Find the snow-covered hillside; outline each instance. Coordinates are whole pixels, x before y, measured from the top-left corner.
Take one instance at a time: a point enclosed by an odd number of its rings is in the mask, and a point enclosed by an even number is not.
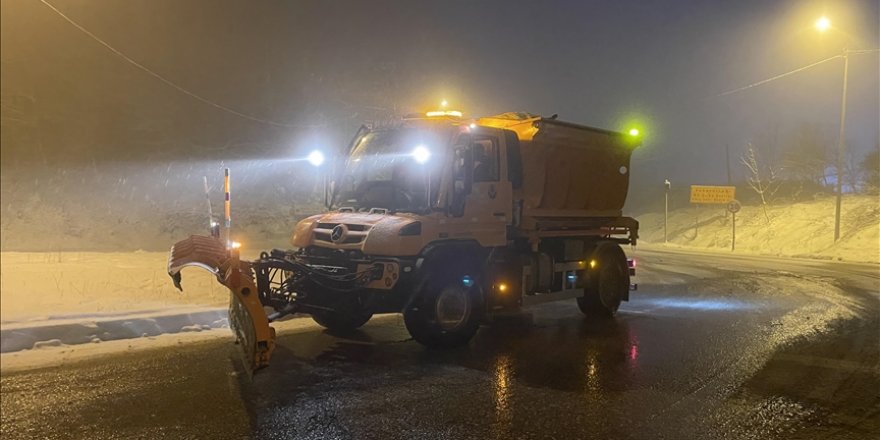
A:
[[[813,201],[788,204],[774,204],[767,206],[766,215],[760,205],[744,206],[736,217],[736,252],[835,259],[868,262],[880,262],[880,199],[875,196],[846,196],[843,200],[842,210],[841,239],[837,244],[833,241],[834,207],[834,198],[823,198]],[[693,205],[689,207],[669,211],[668,240],[671,245],[705,248],[731,249],[731,215],[726,212],[724,205]],[[639,215],[641,241],[651,243],[663,243],[664,216],[662,211]]]
[[[203,178],[208,177],[215,215],[223,215],[222,168],[216,164],[158,164],[150,166],[138,166],[64,169],[40,174],[5,170],[0,179],[0,250],[30,252],[99,252],[167,251],[173,243],[190,235],[206,233],[208,220]],[[269,161],[244,161],[224,164],[232,168],[232,205],[233,227],[236,240],[265,248],[288,246],[290,232],[299,219],[323,210],[320,186],[315,182],[314,173],[297,173],[298,169]]]

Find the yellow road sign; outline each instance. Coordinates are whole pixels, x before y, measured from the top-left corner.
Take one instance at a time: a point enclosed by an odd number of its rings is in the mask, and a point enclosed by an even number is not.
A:
[[[735,199],[735,192],[736,188],[733,186],[717,186],[695,185],[691,185],[690,198],[690,203],[701,204],[726,204]]]

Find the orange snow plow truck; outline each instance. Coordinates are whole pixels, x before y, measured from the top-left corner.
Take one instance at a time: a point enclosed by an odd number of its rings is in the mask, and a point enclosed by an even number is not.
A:
[[[242,260],[237,249],[212,221],[211,236],[192,236],[173,245],[167,269],[179,289],[182,267],[197,266],[211,271],[230,291],[230,325],[245,355],[245,365],[251,372],[268,365],[276,341],[271,322],[291,313],[309,313],[318,324],[334,331],[357,329],[378,313],[402,313],[406,328],[416,341],[430,347],[450,347],[465,344],[494,316],[543,302],[574,299],[584,314],[610,318],[629,297],[635,268],[620,246],[637,244],[638,221],[621,215],[628,191],[630,159],[639,137],[516,112],[465,121],[458,112],[444,111],[412,116],[383,126],[361,127],[348,148],[347,156],[334,171],[324,196],[329,211],[300,220],[291,236],[292,249],[266,251],[253,261]]]

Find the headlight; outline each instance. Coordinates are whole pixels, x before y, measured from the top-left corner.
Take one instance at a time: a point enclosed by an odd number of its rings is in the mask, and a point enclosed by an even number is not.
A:
[[[420,145],[415,148],[411,154],[415,161],[420,164],[424,164],[431,158],[431,153],[424,145]]]

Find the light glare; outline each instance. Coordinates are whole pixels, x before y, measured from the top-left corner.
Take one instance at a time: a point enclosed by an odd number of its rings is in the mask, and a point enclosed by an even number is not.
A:
[[[640,132],[637,128],[632,128],[629,130],[629,134],[632,136],[637,136],[641,133]]]
[[[431,158],[431,153],[424,145],[420,145],[415,148],[411,154],[415,161],[421,164],[425,163]]]
[[[310,153],[307,158],[308,162],[312,165],[317,167],[323,164],[325,160],[324,154],[319,151],[315,150]]]
[[[815,25],[816,29],[820,32],[824,32],[831,28],[831,23],[830,21],[827,17],[823,16],[818,19],[815,23]]]
[[[451,110],[446,111],[430,111],[426,113],[426,117],[438,117],[443,116],[462,117],[463,113],[461,111]]]

